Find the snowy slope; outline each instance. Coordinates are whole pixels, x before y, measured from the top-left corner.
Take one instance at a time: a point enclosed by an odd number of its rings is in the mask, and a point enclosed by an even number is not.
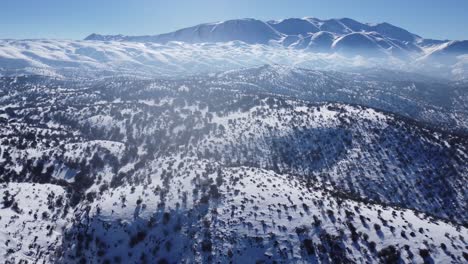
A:
[[[264,45],[251,45],[241,42],[232,42],[213,44],[189,44],[172,42],[166,45],[150,43],[117,42],[43,40],[2,40],[0,44],[0,72],[6,75],[20,74],[25,72],[49,75],[74,76],[112,75],[127,74],[145,76],[177,76],[197,73],[236,69],[274,63],[279,63],[289,65],[306,65],[312,67],[339,68],[367,63],[359,58],[353,59],[335,55],[317,54],[302,51]],[[369,61],[369,66],[378,63]]]
[[[201,262],[213,261],[230,262],[270,261],[309,263],[361,262],[366,261],[377,262],[394,256],[384,254],[385,250],[393,247],[398,251],[393,254],[407,263],[422,263],[425,259],[440,263],[461,263],[464,259],[458,248],[465,245],[464,239],[468,234],[468,229],[435,220],[410,210],[396,209],[346,200],[308,186],[291,176],[245,167],[226,168],[216,173],[207,172],[206,163],[194,163],[183,159],[183,165],[174,170],[168,185],[167,196],[160,195],[156,190],[163,179],[157,169],[151,176],[152,183],[134,187],[134,193],[129,193],[127,188],[119,188],[104,194],[93,203],[92,208],[100,208],[99,213],[93,211],[67,232],[70,239],[81,233],[85,238],[82,243],[74,239],[64,241],[65,245],[83,245],[81,250],[67,250],[63,262],[74,261],[83,258],[97,262],[104,260],[128,262],[150,261]],[[217,182],[220,173],[223,182],[217,184],[216,195],[210,186],[203,192],[204,185]],[[422,257],[420,252],[427,249],[430,257]],[[192,186],[200,186],[200,193],[194,193]],[[87,240],[100,242],[85,246]]]
[[[60,247],[62,243],[62,239],[63,229],[70,220],[70,216],[67,212],[68,208],[63,206],[67,203],[65,190],[59,186],[48,184],[20,183],[3,183],[0,187],[0,192],[2,196],[3,205],[0,209],[0,223],[1,227],[0,236],[0,259],[8,263],[19,263],[21,260],[30,262],[43,261],[50,262],[55,259],[54,250]]]
[[[466,222],[468,142],[465,135],[442,131],[401,116],[361,106],[341,103],[312,103],[283,95],[272,87],[256,90],[241,90],[236,85],[239,74],[249,78],[261,78],[278,81],[278,85],[299,70],[279,67],[274,71],[265,67],[256,70],[262,74],[252,75],[241,71],[224,73],[216,77],[196,76],[186,80],[143,80],[122,77],[96,80],[78,81],[30,77],[2,78],[0,145],[1,216],[0,259],[17,263],[22,260],[69,263],[134,262],[248,262],[252,260],[307,263],[366,262],[375,263],[398,260],[405,263],[466,263]],[[216,82],[206,86],[207,79]]]
[[[466,77],[468,61],[463,55],[455,57],[448,61],[442,61],[435,63],[430,56],[422,55],[414,60],[396,56],[382,58],[373,56],[363,57],[358,54],[316,53],[310,49],[328,49],[327,45],[334,46],[335,51],[348,50],[349,42],[354,43],[352,35],[335,39],[334,33],[320,32],[301,40],[291,40],[293,46],[300,46],[304,49],[285,48],[281,46],[256,44],[252,45],[237,41],[232,42],[191,44],[180,42],[172,42],[165,44],[133,42],[97,41],[39,40],[0,40],[0,75],[36,74],[63,77],[86,77],[128,75],[144,77],[177,77],[200,73],[215,72],[245,68],[255,67],[267,64],[277,64],[324,70],[347,70],[359,68],[369,69],[382,68],[423,73],[438,77],[462,79]],[[363,39],[368,42],[369,34],[365,35],[359,33],[358,43]],[[374,49],[374,54],[382,54],[381,49]],[[374,41],[369,41],[369,47],[376,47]],[[399,46],[392,50],[402,50]]]

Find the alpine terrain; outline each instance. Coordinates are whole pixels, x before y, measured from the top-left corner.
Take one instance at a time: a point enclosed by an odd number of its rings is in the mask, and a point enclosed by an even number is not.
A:
[[[199,25],[160,35],[136,36],[90,34],[85,40],[0,40],[0,261],[6,263],[468,263],[468,41],[432,40],[387,23],[371,24],[348,19],[320,19],[307,17],[270,21],[240,19]]]

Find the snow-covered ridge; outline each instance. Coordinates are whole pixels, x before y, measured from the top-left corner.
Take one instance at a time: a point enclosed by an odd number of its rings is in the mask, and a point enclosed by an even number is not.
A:
[[[130,75],[150,77],[159,76],[183,76],[200,73],[215,72],[253,67],[268,64],[277,64],[324,70],[346,70],[358,68],[372,68],[381,67],[406,71],[428,73],[434,76],[450,78],[462,78],[468,76],[468,60],[462,56],[455,57],[450,61],[438,63],[434,63],[431,56],[423,55],[411,59],[392,56],[386,57],[368,57],[357,54],[348,54],[320,52],[311,52],[305,49],[298,49],[276,45],[250,44],[240,41],[234,41],[214,43],[198,43],[192,44],[181,42],[170,42],[162,44],[148,42],[90,41],[55,40],[0,40],[0,75],[37,74],[41,75],[73,77],[77,76]],[[361,39],[361,35],[350,35],[334,40],[335,33],[319,32],[293,45],[312,45],[320,49],[322,44],[332,45],[338,50],[349,50],[349,44]]]
[[[467,231],[463,224],[467,220],[465,187],[467,182],[468,142],[466,137],[421,125],[398,115],[362,106],[343,103],[313,103],[316,94],[325,95],[318,87],[329,87],[331,81],[353,96],[356,88],[341,85],[341,74],[276,66],[266,67],[179,79],[143,80],[136,78],[108,78],[95,81],[65,80],[40,76],[6,77],[0,78],[0,216],[0,261],[19,263],[36,261],[48,263],[138,263],[153,260],[157,263],[229,262],[338,263],[375,263],[399,260],[405,263],[433,262],[438,263],[464,263]],[[404,85],[393,88],[409,92],[395,94],[422,104],[438,105],[422,97],[411,96],[412,92],[428,88]],[[362,97],[379,97],[369,87],[358,93]],[[356,83],[365,78],[354,73]],[[464,95],[457,93],[447,104]]]
[[[45,69],[60,75],[67,75],[68,72],[81,74],[77,71],[120,73],[131,73],[143,75],[162,76],[186,75],[201,72],[219,71],[250,67],[274,63],[289,65],[316,66],[323,66],[329,69],[363,64],[362,59],[354,59],[334,54],[320,54],[308,53],[304,51],[258,44],[252,45],[237,41],[212,44],[207,43],[191,44],[180,42],[171,42],[166,44],[131,42],[103,41],[36,40],[1,40],[0,45],[0,70],[6,73],[40,72]]]
[[[240,262],[250,260],[307,263],[367,262],[376,263],[398,258],[407,263],[420,263],[424,261],[464,263],[467,229],[455,222],[466,220],[464,192],[468,143],[465,138],[426,129],[399,117],[369,108],[335,103],[315,104],[272,96],[247,95],[230,83],[231,93],[226,87],[188,84],[181,82],[114,79],[93,86],[50,83],[44,86],[29,77],[9,78],[6,90],[12,92],[0,99],[4,124],[0,130],[2,196],[0,224],[6,228],[0,232],[0,259],[13,262],[37,260],[53,263],[74,263],[83,259],[91,263],[110,262],[132,263],[144,260],[187,262]],[[60,180],[60,172],[66,167],[77,172],[70,179]],[[261,68],[261,78],[272,79],[271,69]],[[283,76],[294,71],[279,66]],[[434,214],[454,221],[450,222],[429,216]],[[224,73],[222,78],[247,72]],[[56,135],[54,128],[61,128],[62,135]]]

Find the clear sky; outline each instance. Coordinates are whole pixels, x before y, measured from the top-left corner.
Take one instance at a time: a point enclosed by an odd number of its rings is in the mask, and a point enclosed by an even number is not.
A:
[[[166,33],[181,28],[206,22],[249,17],[265,20],[309,16],[321,18],[335,18],[348,17],[363,22],[387,22],[406,29],[427,38],[450,39],[468,39],[468,0],[325,0],[170,0],[16,0],[0,0],[0,38],[40,38],[81,39],[92,33],[138,35]]]

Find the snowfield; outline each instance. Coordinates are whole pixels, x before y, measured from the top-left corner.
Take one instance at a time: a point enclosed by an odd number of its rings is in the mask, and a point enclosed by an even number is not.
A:
[[[181,42],[170,42],[166,44],[131,42],[101,41],[47,40],[0,40],[0,75],[35,74],[64,77],[91,77],[119,75],[125,75],[145,77],[158,76],[172,77],[253,67],[269,64],[279,64],[313,69],[328,70],[348,70],[361,67],[365,69],[385,66],[390,69],[430,73],[436,76],[455,78],[464,78],[466,71],[466,61],[464,57],[454,57],[454,61],[449,64],[435,63],[429,58],[417,58],[407,59],[390,56],[373,58],[360,55],[345,55],[338,53],[311,52],[307,50],[284,47],[280,45],[250,44],[239,41],[234,41],[219,43],[198,43],[192,44]]]
[[[66,194],[64,189],[58,186],[49,184],[19,183],[3,183],[0,187],[0,192],[2,195],[4,207],[0,209],[0,223],[1,227],[0,236],[0,245],[1,259],[7,262],[11,259],[18,263],[21,260],[33,263],[41,261],[51,262],[54,258],[54,250],[61,246],[63,230],[70,220],[70,217],[67,212],[67,208],[62,206],[66,203]],[[13,203],[6,207],[4,203]]]

